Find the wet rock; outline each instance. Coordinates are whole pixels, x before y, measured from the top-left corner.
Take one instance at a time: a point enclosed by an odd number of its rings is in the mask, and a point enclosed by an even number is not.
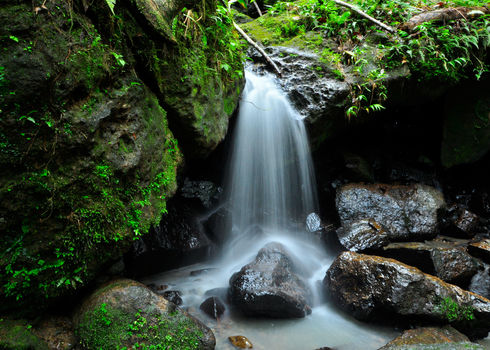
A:
[[[475,349],[485,349],[481,345],[471,342],[466,336],[450,326],[446,326],[444,327],[426,327],[407,330],[401,335],[379,349],[380,350],[416,350],[443,349],[452,350]]]
[[[244,349],[253,348],[253,346],[251,342],[244,336],[239,335],[237,336],[229,336],[228,338],[231,344],[236,347]]]
[[[474,213],[468,210],[462,206],[455,204],[448,208],[447,212],[444,216],[442,221],[444,225],[444,230],[445,234],[450,234],[455,236],[472,237],[479,232],[482,227],[482,221],[480,217]]]
[[[436,276],[449,283],[466,285],[477,272],[480,266],[477,260],[467,253],[466,248],[457,248],[453,249],[433,249],[431,255],[435,270]]]
[[[446,205],[442,193],[434,188],[424,185],[401,186],[378,184],[373,185],[355,184],[348,184],[338,189],[336,200],[336,207],[343,226],[358,220],[367,219],[372,219],[387,230],[389,240],[405,240],[411,238],[425,236],[434,236],[438,228],[438,211]]]
[[[345,166],[348,170],[349,174],[349,178],[351,178],[355,181],[359,181],[374,182],[374,172],[369,162],[364,158],[359,155],[351,153],[346,152],[343,154]]]
[[[280,318],[303,317],[311,312],[311,292],[305,283],[296,273],[296,269],[292,260],[285,249],[281,244],[274,242],[268,244],[259,251],[254,261],[246,265],[230,278],[230,296],[232,304],[245,314],[251,316],[262,316]]]
[[[446,282],[466,287],[481,266],[481,262],[468,254],[466,246],[467,242],[462,240],[448,241],[439,239],[431,241],[421,242],[392,243],[384,247],[382,251],[378,251],[379,255],[392,258],[418,268],[427,273],[435,275]]]
[[[309,233],[310,232],[317,232],[321,230],[322,228],[321,220],[317,213],[311,213],[307,216],[306,221],[306,227]]]
[[[205,209],[209,209],[219,201],[220,196],[222,192],[221,188],[210,181],[192,181],[186,178],[180,190],[180,194],[183,198],[192,199],[196,201]]]
[[[48,350],[49,348],[47,344],[32,332],[31,327],[25,322],[20,320],[16,321],[4,319],[0,319],[0,349],[5,350]]]
[[[389,243],[388,232],[383,229],[383,227],[372,219],[362,219],[360,220],[352,221],[341,227],[336,232],[342,246],[351,251],[364,251],[368,249],[373,249],[380,248]]]
[[[160,294],[167,300],[179,306],[182,305],[183,301],[181,297],[181,292],[179,291],[175,291],[171,290],[173,291],[165,291]]]
[[[82,344],[88,349],[115,349],[124,347],[131,348],[136,344],[143,347],[158,343],[167,348],[185,348],[214,349],[216,342],[212,331],[199,321],[187,313],[141,284],[132,280],[120,279],[102,286],[90,295],[82,304],[75,314],[74,319],[75,328]],[[131,331],[137,323],[138,331]],[[179,333],[179,337],[173,336]]]
[[[143,276],[184,265],[194,263],[207,257],[214,248],[214,243],[208,238],[195,210],[186,204],[183,200],[177,198],[169,201],[167,205],[167,212],[162,218],[158,226],[150,229],[150,232],[138,241],[134,243],[130,253],[125,256],[126,267],[130,275],[135,276]]]
[[[473,292],[482,296],[486,298],[490,298],[490,266],[486,265],[485,267],[474,275],[468,288],[469,291]]]
[[[485,238],[476,242],[470,243],[468,247],[468,252],[474,256],[481,258],[485,262],[490,264],[490,239],[486,238]]]
[[[332,299],[343,309],[358,319],[363,320],[380,320],[393,319],[400,323],[409,321],[413,323],[430,321],[444,323],[452,320],[454,327],[471,337],[483,337],[487,335],[490,329],[490,300],[447,283],[436,277],[426,274],[415,268],[392,259],[349,252],[343,252],[338,256],[329,269],[323,282]],[[448,309],[455,310],[454,314],[449,313]]]
[[[200,309],[204,312],[211,317],[215,319],[219,319],[223,313],[224,313],[226,308],[220,298],[212,296],[207,299],[200,305]]]

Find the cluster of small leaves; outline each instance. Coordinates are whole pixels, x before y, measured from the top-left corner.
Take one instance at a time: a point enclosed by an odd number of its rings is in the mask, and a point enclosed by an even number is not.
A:
[[[475,77],[479,79],[484,73],[489,71],[489,65],[485,61],[486,50],[490,45],[490,35],[488,29],[490,25],[490,16],[484,15],[472,20],[456,20],[443,23],[426,22],[415,28],[410,34],[400,30],[396,33],[387,33],[382,31],[371,22],[346,8],[340,6],[329,0],[299,0],[292,2],[278,2],[269,9],[268,16],[279,17],[284,21],[278,26],[275,22],[260,20],[263,24],[276,24],[276,33],[280,34],[284,39],[310,31],[316,31],[334,44],[321,54],[321,58],[335,67],[335,75],[342,80],[344,76],[344,67],[348,67],[359,77],[359,82],[354,84],[351,92],[352,104],[346,111],[346,116],[350,118],[359,114],[383,109],[382,103],[386,98],[387,93],[382,74],[386,69],[393,69],[406,65],[414,76],[421,81],[436,79],[446,83],[453,83],[465,78]],[[350,2],[362,11],[395,28],[399,27],[420,12],[433,10],[443,6],[481,6],[481,2],[474,0],[453,0],[444,4],[431,0],[423,0],[417,3],[406,0],[379,1],[375,0],[355,0]],[[364,42],[368,36],[374,34],[383,39],[377,44],[376,52],[364,52]],[[370,60],[370,69],[365,70],[366,57],[375,58]],[[377,75],[367,74],[373,70]]]
[[[460,305],[454,300],[450,297],[445,297],[447,298],[441,299],[437,307],[438,311],[450,322],[461,321],[470,321],[475,319],[474,312],[474,308],[468,305]]]

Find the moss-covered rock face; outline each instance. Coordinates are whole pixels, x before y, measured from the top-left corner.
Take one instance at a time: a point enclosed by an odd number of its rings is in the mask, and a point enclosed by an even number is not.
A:
[[[133,7],[125,11],[121,10],[126,26],[126,32],[139,62],[139,69],[159,94],[174,130],[184,149],[186,156],[193,157],[206,157],[224,138],[228,128],[228,121],[237,106],[239,96],[244,82],[241,49],[237,34],[233,32],[230,18],[222,8],[217,9],[215,0],[199,2],[193,8],[186,8],[172,21],[172,32],[173,40],[169,40],[162,32],[166,32],[163,24],[156,20],[149,0],[132,1]]]
[[[157,223],[165,209],[166,199],[176,191],[176,170],[182,159],[177,143],[167,126],[166,113],[159,105],[157,98],[128,67],[131,57],[123,57],[110,43],[104,41],[87,18],[65,1],[48,2],[46,8],[33,13],[31,1],[12,1],[0,9],[0,41],[2,45],[0,61],[0,310],[4,311],[30,303],[28,309],[47,306],[47,299],[68,294],[91,279],[107,263],[120,256],[136,237],[147,231],[152,223]]]
[[[0,349],[5,350],[48,350],[48,345],[30,331],[31,326],[21,321],[4,320],[0,318]]]
[[[84,302],[75,316],[75,327],[81,343],[85,349],[101,349],[140,348],[145,349],[152,345],[151,349],[214,349],[215,339],[210,329],[164,298],[152,292],[142,284],[129,280],[117,280],[99,288]]]

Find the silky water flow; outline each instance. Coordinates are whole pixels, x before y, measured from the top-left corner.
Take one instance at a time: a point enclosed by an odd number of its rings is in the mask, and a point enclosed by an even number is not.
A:
[[[306,131],[301,116],[291,105],[271,76],[259,76],[247,70],[245,88],[233,137],[233,146],[225,183],[226,203],[230,213],[231,231],[220,255],[211,261],[182,268],[149,277],[143,282],[168,285],[171,289],[181,291],[185,308],[212,329],[217,339],[216,349],[233,349],[226,337],[234,335],[244,335],[253,343],[254,349],[311,350],[326,346],[338,349],[376,349],[385,344],[397,334],[393,330],[361,323],[340,312],[323,300],[321,282],[333,258],[306,228],[306,219],[309,214],[317,212],[318,208],[314,174]],[[218,322],[199,311],[199,305],[207,298],[206,291],[216,288],[227,288],[231,276],[246,264],[252,261],[259,250],[269,242],[278,242],[284,245],[294,260],[305,273],[303,277],[314,293],[314,303],[311,314],[301,319],[261,319],[246,318],[228,309]],[[192,276],[190,271],[205,269],[200,275]]]

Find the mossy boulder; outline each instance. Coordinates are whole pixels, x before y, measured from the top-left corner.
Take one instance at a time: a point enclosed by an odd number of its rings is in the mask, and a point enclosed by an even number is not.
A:
[[[154,88],[167,112],[173,130],[180,141],[187,158],[204,158],[223,140],[227,132],[229,119],[236,108],[244,82],[242,61],[243,57],[237,35],[232,28],[231,19],[222,11],[216,12],[216,1],[195,2],[189,1],[186,5],[186,13],[180,13],[173,21],[172,41],[164,34],[167,21],[157,20],[157,17],[167,17],[166,13],[155,16],[155,8],[150,0],[131,1],[133,6],[121,11],[125,23],[126,33],[133,45],[133,50],[139,62],[138,67]],[[170,13],[176,12],[171,8]]]
[[[123,58],[117,49],[101,37],[88,18],[80,14],[75,2],[50,2],[36,13],[30,1],[14,1],[0,8],[0,40],[3,46],[0,56],[0,211],[0,311],[20,308],[24,311],[46,307],[53,298],[70,294],[93,278],[106,265],[119,258],[135,239],[148,230],[151,224],[158,223],[165,209],[166,201],[176,190],[176,171],[182,159],[177,143],[167,125],[166,113],[160,106],[157,98],[143,83],[129,66],[130,56]]]
[[[0,319],[0,349],[5,350],[48,350],[49,348],[47,344],[31,332],[31,326],[22,321],[17,321]]]
[[[88,350],[95,349],[104,349],[135,348],[152,346],[156,349],[214,349],[216,341],[212,331],[200,322],[161,296],[156,294],[140,283],[130,280],[121,279],[109,283],[96,290],[81,306],[74,319],[76,331],[84,348]]]

